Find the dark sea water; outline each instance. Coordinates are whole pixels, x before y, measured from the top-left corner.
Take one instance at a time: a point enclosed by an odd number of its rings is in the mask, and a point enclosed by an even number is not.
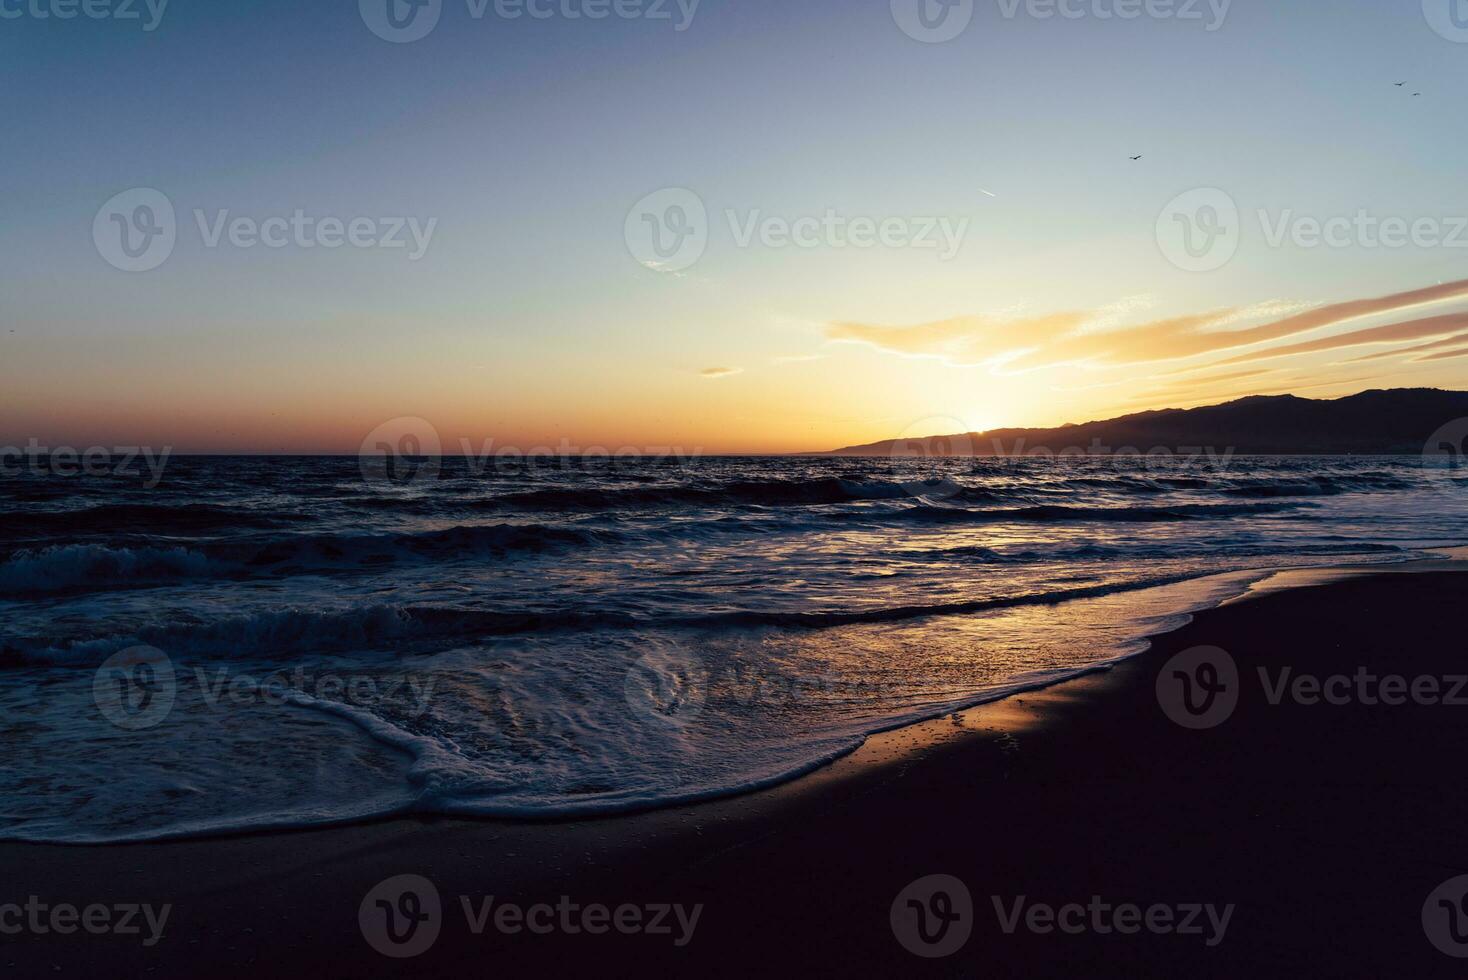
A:
[[[1468,473],[1433,466],[1418,457],[911,460],[787,458],[461,460],[390,473],[349,458],[192,458],[173,458],[156,488],[139,476],[67,477],[34,473],[0,478],[0,699],[7,751],[0,765],[0,838],[75,841],[131,839],[332,822],[405,812],[545,817],[649,806],[716,795],[789,778],[852,750],[869,733],[1092,670],[1143,648],[1143,637],[1242,591],[1273,568],[1419,559],[1427,549],[1468,543]]]

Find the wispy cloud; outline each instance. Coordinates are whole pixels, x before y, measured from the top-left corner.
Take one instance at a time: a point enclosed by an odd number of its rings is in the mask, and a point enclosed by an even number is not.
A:
[[[670,263],[653,260],[641,260],[639,263],[648,269],[673,278],[682,279],[688,278],[687,273],[679,271],[669,268]]]
[[[1165,383],[1161,386],[1168,389],[1203,386],[1248,378],[1273,373],[1268,369],[1254,369],[1200,377],[1190,377]]]
[[[1468,348],[1446,351],[1431,355],[1414,359],[1417,361],[1429,361],[1451,359],[1468,356]]]
[[[959,365],[986,365],[1009,374],[1075,364],[1104,367],[1142,365],[1236,351],[1333,327],[1366,317],[1386,315],[1449,300],[1468,298],[1468,279],[1405,292],[1312,307],[1250,327],[1231,328],[1247,314],[1258,314],[1259,308],[1228,308],[1100,330],[1094,328],[1101,311],[1070,311],[1020,319],[988,316],[967,316],[909,326],[889,326],[850,322],[832,323],[825,328],[828,339],[866,344],[900,355],[937,357]],[[1397,339],[1412,339],[1452,329],[1450,318],[1432,318],[1380,329],[1383,343],[1394,329]],[[1242,354],[1222,363],[1349,346],[1336,338],[1322,338],[1288,348]],[[1455,323],[1460,330],[1468,320]]]
[[[1391,350],[1376,352],[1351,359],[1345,363],[1355,363],[1363,361],[1403,356],[1468,342],[1468,333],[1461,333],[1427,343],[1406,348],[1395,348]],[[1423,360],[1432,358],[1414,358],[1414,360]]]
[[[1218,362],[1224,365],[1269,358],[1283,357],[1367,345],[1390,344],[1455,333],[1468,327],[1468,314],[1454,314],[1407,321],[1321,338],[1315,340],[1250,352]]]
[[[734,367],[711,367],[703,369],[699,372],[701,376],[707,379],[719,379],[737,375],[743,372],[744,368]]]

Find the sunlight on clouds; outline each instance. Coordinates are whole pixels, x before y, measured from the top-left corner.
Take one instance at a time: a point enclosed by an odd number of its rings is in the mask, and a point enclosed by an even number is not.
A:
[[[1133,393],[1123,403],[1158,401],[1199,404],[1261,392],[1239,390],[1239,383],[1271,373],[1272,369],[1235,371],[1203,376],[1195,372],[1258,360],[1294,358],[1372,344],[1390,345],[1430,338],[1446,338],[1431,344],[1372,356],[1401,357],[1468,337],[1468,313],[1457,312],[1343,331],[1350,324],[1468,299],[1468,279],[1404,292],[1328,304],[1276,299],[1250,305],[1130,323],[1121,322],[1127,315],[1153,306],[1148,296],[1131,297],[1094,311],[1069,311],[1022,317],[974,315],[908,326],[890,326],[850,322],[831,323],[825,330],[829,340],[865,345],[889,354],[937,358],[950,365],[985,368],[994,377],[1010,377],[1038,372],[1088,372],[1092,377],[1058,378],[1046,387],[1053,392],[1079,392],[1129,386]],[[1317,374],[1267,390],[1273,392],[1381,381],[1400,369],[1384,363],[1380,375],[1333,378],[1328,363],[1314,368]],[[1331,330],[1329,334],[1274,347],[1267,344]],[[1461,352],[1447,351],[1430,357],[1453,358]],[[1197,362],[1158,370],[1168,362]]]

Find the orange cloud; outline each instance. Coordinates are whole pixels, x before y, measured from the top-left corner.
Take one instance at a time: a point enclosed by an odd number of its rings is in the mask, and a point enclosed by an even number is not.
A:
[[[1449,359],[1468,356],[1468,348],[1452,350],[1414,359],[1416,361],[1428,361]]]
[[[1468,341],[1468,332],[1447,337],[1427,343],[1407,348],[1401,348],[1385,351],[1377,352],[1352,359],[1345,363],[1356,363],[1362,361],[1401,356],[1444,347]],[[1417,358],[1413,360],[1424,360],[1424,358]]]
[[[1312,341],[1252,352],[1218,362],[1222,365],[1350,347],[1375,344],[1388,344],[1454,333],[1468,327],[1468,314],[1455,314],[1408,321],[1322,338]]]
[[[865,343],[894,353],[941,357],[955,364],[1000,366],[1010,372],[1081,363],[1117,366],[1173,360],[1242,348],[1294,336],[1368,316],[1383,315],[1436,302],[1468,298],[1468,279],[1415,290],[1322,306],[1256,326],[1240,329],[1220,329],[1242,311],[1225,309],[1107,330],[1085,329],[1098,321],[1098,312],[1066,312],[1022,319],[967,316],[912,326],[886,326],[849,322],[830,323],[825,331],[829,339]],[[1468,319],[1433,318],[1380,330],[1396,329],[1397,340],[1432,335],[1468,325]],[[1306,344],[1273,352],[1250,353],[1218,364],[1306,351]],[[1310,342],[1312,351],[1344,345],[1334,338]]]
[[[1160,386],[1161,391],[1182,388],[1192,388],[1255,377],[1272,373],[1271,369],[1262,369],[1257,369],[1233,372],[1217,375],[1198,377],[1191,377],[1168,382]]]

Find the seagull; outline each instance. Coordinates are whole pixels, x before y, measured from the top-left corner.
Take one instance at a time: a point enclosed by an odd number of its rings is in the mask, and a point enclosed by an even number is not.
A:
[[[1142,155],[1137,155],[1135,156],[1131,156],[1129,159],[1133,161],[1137,161],[1142,159]]]

